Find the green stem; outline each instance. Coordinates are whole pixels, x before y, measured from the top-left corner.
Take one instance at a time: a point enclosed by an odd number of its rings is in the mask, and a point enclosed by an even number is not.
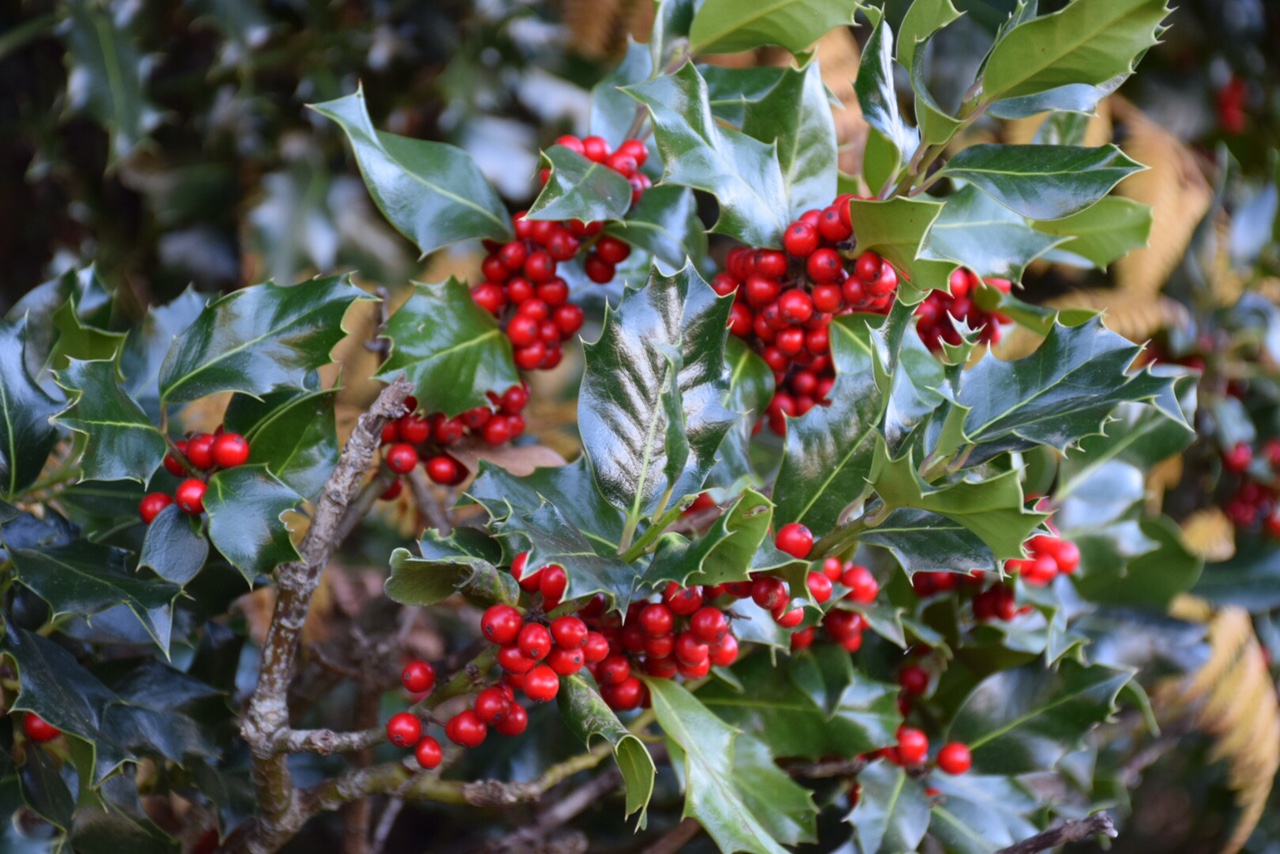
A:
[[[864,532],[879,525],[891,513],[891,508],[876,498],[862,514],[832,531],[815,543],[810,555],[810,560],[820,560],[843,552]]]
[[[620,560],[627,563],[634,561],[644,554],[650,545],[658,539],[665,530],[669,526],[679,518],[683,510],[679,503],[667,509],[660,517],[656,518],[650,526],[636,543],[627,547],[620,555]],[[630,533],[634,533],[634,526],[632,526]],[[631,537],[627,537],[628,542]],[[620,545],[620,550],[624,547]]]

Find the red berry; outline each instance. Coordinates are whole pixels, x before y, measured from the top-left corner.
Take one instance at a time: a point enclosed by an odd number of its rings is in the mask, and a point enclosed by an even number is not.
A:
[[[668,635],[672,629],[674,621],[673,613],[667,605],[660,603],[651,603],[644,607],[639,616],[640,625],[647,634],[652,637],[658,637]]]
[[[751,597],[755,604],[762,608],[770,611],[787,601],[788,590],[785,582],[778,578],[770,576],[759,576],[752,581]]]
[[[384,458],[389,468],[399,474],[405,474],[413,470],[419,461],[416,449],[411,445],[404,443],[395,443],[385,453]]]
[[[804,614],[803,608],[798,607],[787,610],[787,602],[782,605],[771,612],[771,613],[776,622],[780,627],[789,629],[794,628],[803,620]]]
[[[601,662],[598,669],[599,677],[602,684],[618,684],[630,676],[631,671],[629,659],[624,655],[614,653],[610,655]]]
[[[189,514],[194,515],[202,513],[204,509],[203,500],[207,487],[203,481],[192,478],[181,482],[175,491],[175,499],[180,509]]]
[[[442,419],[435,424],[434,431],[436,441],[446,446],[458,441],[464,433],[465,426],[461,420],[457,418]]]
[[[557,646],[567,650],[574,650],[581,649],[586,642],[589,631],[586,625],[579,617],[572,615],[564,615],[553,620],[550,625],[551,634]]]
[[[535,666],[538,662],[525,656],[518,645],[512,644],[499,649],[497,656],[498,663],[506,672],[514,674],[525,674]]]
[[[473,710],[466,710],[456,715],[447,722],[445,731],[448,738],[461,746],[471,748],[478,747],[485,739],[487,735],[487,727]]]
[[[832,243],[838,243],[849,238],[852,234],[852,228],[846,223],[841,215],[839,207],[833,205],[823,210],[819,218],[818,229],[822,237]]]
[[[815,636],[815,631],[813,626],[795,632],[791,635],[790,648],[793,652],[809,648],[813,643]]]
[[[774,280],[757,275],[752,275],[746,279],[743,291],[748,304],[752,307],[758,309],[770,303],[778,297],[781,289],[780,285]]]
[[[643,141],[636,139],[627,139],[620,144],[617,150],[617,154],[624,154],[634,159],[637,164],[642,166],[647,159],[648,153],[648,149]]]
[[[801,258],[810,256],[818,247],[820,240],[820,236],[816,227],[806,222],[800,221],[791,224],[784,234],[783,243],[786,252],[793,257]]]
[[[182,464],[175,456],[169,454],[164,457],[163,464],[168,472],[176,477],[182,477],[186,475],[186,470]],[[185,439],[175,443],[177,450],[181,453],[185,455],[188,443]]]
[[[757,273],[768,278],[779,279],[787,273],[788,263],[786,255],[780,251],[766,249],[757,251],[755,258],[755,265]]]
[[[147,494],[139,504],[139,513],[144,523],[149,525],[163,509],[173,503],[173,499],[168,494],[156,492]]]
[[[806,579],[808,588],[815,602],[822,604],[830,600],[832,593],[832,582],[826,575],[821,572],[810,572]]]
[[[511,424],[506,418],[492,418],[485,425],[481,432],[482,437],[486,443],[492,446],[500,445],[512,439]],[[532,348],[521,348],[515,352],[517,365],[524,368],[520,358],[521,354]],[[543,345],[539,343],[535,345],[538,350],[539,362],[543,351]]]
[[[1056,546],[1053,555],[1057,564],[1058,571],[1064,574],[1073,574],[1078,567],[1080,562],[1080,551],[1074,542],[1067,540],[1060,540]]]
[[[546,658],[547,665],[557,674],[563,676],[573,675],[581,670],[586,664],[584,654],[581,649],[568,649],[561,647],[555,647]]]
[[[616,266],[608,262],[595,253],[588,255],[584,263],[584,272],[590,280],[598,284],[606,284],[614,278]]]
[[[635,174],[638,166],[635,160],[629,156],[620,152],[615,152],[606,159],[605,165],[609,168],[628,178]]]
[[[812,293],[813,306],[818,312],[833,313],[839,310],[843,304],[843,295],[840,287],[836,285],[827,284],[815,286]]]
[[[608,157],[610,153],[609,145],[606,140],[599,136],[592,135],[583,138],[581,142],[582,148],[582,152],[588,159],[598,163],[603,163]]]
[[[187,443],[185,454],[193,466],[201,470],[208,470],[213,467],[212,446],[217,437],[206,433],[201,433],[191,438]]]
[[[398,478],[387,487],[387,489],[379,496],[380,500],[388,501],[397,498],[401,493],[403,489],[403,482]]]
[[[697,638],[710,643],[720,641],[726,637],[730,628],[724,612],[713,606],[703,606],[689,618],[689,628]]]
[[[62,733],[59,729],[50,724],[34,713],[28,711],[23,718],[23,732],[28,739],[37,743],[46,743],[58,737]]]
[[[527,711],[517,703],[512,702],[504,719],[496,724],[495,728],[500,734],[508,736],[518,736],[526,730],[528,723]]]
[[[432,769],[439,766],[443,757],[442,747],[434,737],[426,736],[415,747],[415,758],[421,767],[425,769]]]
[[[552,668],[544,664],[540,664],[524,675],[523,690],[530,699],[536,702],[546,702],[554,698],[558,692],[559,684],[559,678]]]
[[[805,324],[813,315],[815,306],[810,296],[803,291],[794,289],[788,291],[779,298],[779,304],[783,317],[793,324]]]
[[[520,651],[526,658],[537,661],[543,659],[550,651],[552,640],[550,632],[547,627],[536,623],[530,623],[525,625],[520,629],[517,640]]]
[[[558,329],[562,338],[573,335],[582,327],[585,317],[584,311],[579,305],[567,304],[557,308],[551,318]]]
[[[627,711],[639,707],[644,693],[643,683],[636,676],[631,676],[616,685],[608,686],[608,693],[605,697],[607,704],[616,711]]]
[[[806,526],[795,522],[784,525],[778,532],[774,541],[778,549],[798,559],[804,559],[808,557],[813,545],[813,535]]]
[[[678,674],[687,680],[692,680],[699,679],[706,676],[710,672],[711,662],[709,656],[697,664],[689,664],[678,659],[676,660],[677,670]]]
[[[510,387],[502,394],[499,405],[504,413],[513,414],[521,412],[527,404],[529,399],[529,392],[524,386],[516,384]]]
[[[880,278],[884,261],[878,254],[872,251],[868,251],[861,254],[855,263],[855,273],[859,279],[868,284],[875,282]]]
[[[952,775],[958,775],[966,773],[971,767],[972,763],[971,751],[965,744],[958,742],[952,742],[943,746],[937,756],[937,767],[945,773]]]
[[[422,722],[414,713],[402,712],[394,715],[389,719],[386,725],[387,737],[392,743],[402,747],[411,747],[418,743],[422,736]]]
[[[730,666],[736,662],[739,652],[738,640],[732,634],[728,634],[718,643],[710,647],[710,662],[713,666],[724,667]]]
[[[918,665],[908,665],[899,670],[898,681],[903,690],[909,694],[919,696],[924,694],[928,689],[930,678],[927,672]]]
[[[602,662],[610,653],[610,645],[608,639],[598,632],[590,631],[582,648],[586,664],[592,664]]]
[[[610,236],[603,236],[595,243],[595,250],[598,256],[605,261],[615,266],[625,260],[630,255],[631,249],[630,245],[620,239]]]
[[[481,617],[481,629],[486,639],[500,646],[508,646],[516,642],[520,634],[523,623],[520,613],[514,607],[504,604],[497,604],[488,608]]]
[[[430,692],[435,685],[436,675],[434,668],[430,663],[415,659],[404,667],[401,674],[401,680],[405,689],[413,694],[422,694]]]
[[[648,656],[654,658],[665,658],[669,657],[674,653],[675,637],[669,634],[658,636],[653,636],[645,638],[643,648],[644,653]]]
[[[897,732],[897,752],[902,764],[908,766],[921,764],[927,755],[929,743],[926,734],[920,730],[902,725]]]
[[[837,281],[840,277],[843,267],[843,263],[839,254],[834,249],[824,248],[817,250],[810,255],[806,263],[806,271],[810,279],[817,283],[829,283]]]
[[[856,602],[868,604],[874,601],[879,591],[878,583],[869,569],[863,566],[854,565],[845,570],[841,576],[841,583],[850,589],[850,597]]]
[[[238,433],[224,433],[214,440],[214,446],[212,446],[212,455],[216,464],[223,469],[233,469],[237,466],[241,466],[248,461],[248,440]]]
[[[703,603],[702,589],[698,586],[682,587],[671,581],[667,586],[662,599],[674,614],[682,616],[688,616],[700,608]]]
[[[529,255],[524,265],[525,275],[532,283],[536,284],[548,281],[556,276],[557,261],[547,251],[538,251]]]
[[[474,702],[474,710],[478,718],[487,725],[497,723],[506,717],[510,705],[510,701],[506,693],[500,687],[490,687],[482,690],[478,693]]]
[[[441,454],[432,457],[427,460],[424,467],[429,478],[436,483],[447,486],[457,485],[463,481],[468,473],[465,467],[449,454]]]
[[[553,564],[544,568],[539,576],[539,591],[545,601],[544,607],[553,602],[558,604],[565,594],[567,587],[567,575],[561,566]]]
[[[686,630],[677,636],[674,650],[677,661],[691,667],[695,667],[708,660],[710,653],[709,644],[690,630]]]

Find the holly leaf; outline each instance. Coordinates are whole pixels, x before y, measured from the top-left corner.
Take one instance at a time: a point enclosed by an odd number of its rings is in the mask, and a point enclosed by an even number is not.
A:
[[[715,195],[721,212],[712,230],[750,245],[778,246],[788,222],[787,195],[776,144],[767,145],[740,132],[720,127],[715,121],[709,101],[706,83],[692,63],[686,63],[679,71],[622,89],[649,109],[664,167],[663,182],[683,185]]]
[[[60,730],[94,742],[100,725],[102,705],[116,698],[114,694],[59,644],[6,620],[6,631],[0,642],[0,650],[12,657],[18,669],[19,694],[12,704],[12,709],[33,712]]]
[[[1020,282],[1027,264],[1070,240],[1065,237],[1055,237],[1029,225],[1025,219],[981,193],[972,185],[966,185],[946,199],[943,209],[930,228],[919,251],[919,257],[928,260],[957,262],[983,277],[995,277]]]
[[[1025,21],[1002,31],[986,61],[982,76],[984,100],[994,101],[1042,93],[1068,85],[1101,85],[1118,76],[1122,79],[1132,73],[1136,62],[1149,47],[1156,44],[1169,10],[1163,0],[1076,0],[1057,12]]]
[[[25,752],[25,760],[17,771],[21,785],[23,801],[41,818],[57,827],[65,830],[71,826],[76,805],[70,791],[60,775],[58,766],[53,758],[44,750],[32,749]]]
[[[714,116],[725,123],[740,128],[745,120],[747,105],[764,97],[775,89],[787,70],[782,68],[753,66],[742,68],[733,68],[710,64],[699,64],[698,68],[707,85],[709,101]]]
[[[543,152],[543,158],[550,168],[549,179],[526,214],[527,219],[569,220],[576,219],[584,222],[622,220],[631,205],[631,185],[622,174],[602,164],[593,161],[565,146],[555,145]]]
[[[129,555],[123,550],[82,540],[70,544],[42,549],[13,549],[11,553],[19,581],[49,604],[54,618],[66,614],[77,614],[87,618],[120,604],[125,604],[160,648],[168,654],[172,619],[172,604],[181,591],[178,586],[162,581],[148,580],[137,576],[128,569]]]
[[[341,322],[352,302],[372,298],[351,284],[348,275],[314,279],[296,286],[282,287],[269,282],[237,290],[207,305],[192,325],[175,337],[159,374],[161,403],[186,403],[217,392],[230,391],[259,395],[283,389],[303,388],[306,375],[330,361],[330,352],[346,332]]]
[[[920,47],[936,33],[961,17],[961,13],[956,10],[951,0],[916,0],[908,9],[901,23],[897,48],[897,58],[899,63],[913,72],[920,63],[923,52]]]
[[[391,572],[385,584],[385,591],[390,598],[402,604],[422,607],[434,605],[459,592],[470,602],[486,606],[498,603],[515,604],[520,596],[518,586],[510,573],[496,569],[502,558],[502,548],[487,534],[474,528],[459,528],[448,537],[440,537],[436,531],[428,530],[419,544],[420,556],[415,557],[408,549],[394,549],[390,559]]]
[[[249,464],[263,464],[275,476],[305,499],[311,500],[318,495],[337,464],[339,449],[334,412],[336,389],[319,389],[317,377],[311,387],[303,391],[275,393],[260,400],[244,395],[234,396],[223,417],[227,429],[243,434],[250,445]]]
[[[1113,144],[1092,148],[1064,145],[1014,145],[980,144],[966,148],[955,155],[942,170],[942,174],[972,184],[1001,204],[1021,216],[1037,220],[1056,220],[1084,210],[1105,196],[1121,180],[1146,168],[1130,158]]]
[[[1078,117],[1094,114],[1099,102],[1116,91],[1129,75],[1125,73],[1115,76],[1097,85],[1081,84],[1065,84],[1037,94],[1000,100],[990,106],[987,112],[999,118],[1011,120],[1025,118],[1049,111],[1056,115],[1070,114]]]
[[[495,189],[485,178],[469,154],[453,146],[376,131],[368,114],[361,88],[351,95],[310,107],[336,122],[348,136],[369,192],[382,213],[398,231],[417,245],[423,255],[458,241],[482,238],[508,241],[512,234],[507,212]]]
[[[837,713],[846,694],[850,691],[856,678],[850,657],[840,646],[833,644],[820,644],[814,647],[794,652],[788,661],[787,673],[794,685],[830,718]]]
[[[621,723],[614,712],[606,705],[598,692],[590,687],[581,674],[561,678],[561,689],[557,696],[561,716],[567,727],[590,749],[594,739],[604,739],[609,745],[624,781],[626,792],[626,816],[640,812],[639,824],[642,828],[645,824],[647,807],[653,792],[656,770],[652,757],[642,741]]]
[[[784,68],[781,79],[762,97],[746,102],[741,126],[742,132],[765,143],[776,140],[778,159],[787,193],[789,216],[797,217],[806,210],[824,208],[836,194],[836,183],[838,154],[834,119],[826,88],[817,61],[811,61],[801,69]]]
[[[865,119],[874,133],[877,133],[897,151],[899,163],[906,162],[919,144],[919,136],[916,130],[907,125],[900,114],[894,80],[893,33],[887,21],[881,21],[874,29],[863,51],[858,73],[854,82],[855,91]],[[861,235],[855,225],[855,233]]]
[[[771,523],[771,502],[757,491],[747,490],[731,507],[719,516],[706,533],[690,542],[681,538],[676,540],[662,539],[644,576],[644,584],[656,586],[666,581],[675,581],[683,585],[712,585],[732,581],[746,580],[757,550],[765,538]]]
[[[1074,328],[1055,323],[1040,348],[1025,358],[1010,362],[987,358],[966,372],[956,400],[970,409],[963,425],[968,440],[979,447],[969,457],[972,465],[1006,451],[1027,449],[1038,444],[1065,450],[1085,436],[1097,432],[1103,420],[1121,401],[1148,401],[1176,420],[1184,417],[1169,393],[1175,378],[1158,376],[1147,369],[1131,374],[1125,372],[1142,349],[1104,327],[1096,316]]]
[[[627,291],[616,311],[607,311],[599,341],[585,346],[586,365],[579,394],[579,429],[603,496],[626,513],[628,522],[634,529],[641,516],[665,509],[668,503],[700,490],[716,460],[717,450],[739,416],[723,407],[730,390],[725,355],[730,298],[719,298],[689,265],[669,277],[654,268],[645,288]]]
[[[1218,607],[1233,606],[1244,608],[1253,613],[1266,613],[1280,607],[1280,552],[1270,542],[1254,538],[1242,539],[1233,558],[1214,564],[1199,577],[1191,592]]]
[[[870,854],[895,854],[901,852],[916,851],[928,828],[930,817],[929,801],[924,791],[924,781],[911,778],[904,768],[885,762],[874,762],[859,774],[860,794],[857,804],[846,819],[855,827],[861,850]]]
[[[708,0],[697,9],[689,32],[690,54],[733,53],[767,45],[780,45],[794,54],[801,54],[829,30],[852,24],[852,5],[845,0],[780,0],[762,5],[744,5],[733,0]]]
[[[949,276],[958,264],[919,258],[920,249],[930,228],[941,213],[943,203],[935,201],[895,197],[885,201],[853,199],[850,203],[851,221],[853,225],[859,252],[874,250],[907,276],[906,280],[900,280],[899,299],[910,304],[920,303],[931,289],[948,290]]]
[[[160,465],[168,449],[165,440],[138,403],[122,388],[117,359],[87,361],[71,360],[68,366],[55,374],[57,383],[69,394],[69,405],[54,418],[58,423],[86,437],[85,449],[81,457],[84,478],[92,480],[132,480],[145,483]]]
[[[181,295],[165,305],[149,308],[139,325],[130,331],[120,354],[119,367],[125,379],[123,385],[129,396],[139,403],[151,418],[158,420],[160,412],[158,396],[159,379],[164,361],[176,336],[195,322],[206,304],[206,297],[189,286]]]
[[[67,102],[71,110],[89,113],[107,129],[110,135],[110,167],[129,154],[160,123],[161,115],[145,98],[145,82],[153,59],[138,52],[133,34],[129,30],[130,16],[127,10],[117,9],[111,14],[109,8],[84,0],[76,0],[70,6],[61,31],[67,50]]]
[[[202,569],[208,554],[209,543],[200,531],[198,521],[175,505],[170,505],[160,512],[147,528],[138,566],[151,568],[162,578],[181,587],[191,581]]]
[[[603,137],[614,150],[625,140],[627,132],[635,118],[636,106],[634,101],[622,91],[620,87],[649,79],[653,74],[654,64],[649,44],[639,43],[628,37],[626,53],[617,66],[595,85],[591,91],[590,133]]]
[[[57,438],[57,432],[48,420],[59,408],[58,403],[35,382],[25,368],[27,321],[25,316],[17,320],[0,321],[0,485],[4,498],[11,499],[38,477]]]
[[[69,297],[52,315],[51,322],[56,332],[56,337],[46,361],[46,368],[58,371],[64,370],[72,359],[93,360],[110,360],[114,358],[127,334],[122,332],[110,332],[85,323],[77,307],[75,294],[73,290]]]
[[[1067,263],[1076,266],[1093,266],[1104,269],[1133,250],[1148,246],[1153,220],[1153,209],[1148,205],[1118,196],[1106,196],[1090,207],[1063,219],[1034,221],[1030,224],[1038,231],[1066,239],[1045,254],[1046,260],[1056,263]]]
[[[392,352],[377,377],[390,380],[403,372],[415,385],[415,394],[424,412],[443,412],[448,418],[477,406],[489,404],[484,392],[491,390],[502,391],[521,381],[512,361],[511,345],[493,317],[473,301],[466,285],[452,277],[448,281],[436,284],[413,283],[413,294],[389,320],[384,335],[392,341]]]
[[[985,679],[964,702],[952,723],[946,740],[966,742],[972,751],[975,771],[982,774],[1015,774],[1051,771],[1063,757],[1078,748],[1086,735],[1116,712],[1116,697],[1132,677],[1132,671],[1099,665],[1084,666],[1068,658],[1051,670],[1037,664],[1001,671]]]
[[[909,575],[925,571],[948,571],[962,573],[977,571],[998,571],[1001,565],[991,550],[976,534],[958,522],[928,511],[912,508],[902,508],[892,512],[881,524],[859,535],[859,542],[880,547],[889,551]]]
[[[28,372],[48,390],[53,391],[44,381],[54,347],[59,335],[59,328],[54,321],[54,316],[66,308],[68,301],[73,301],[73,307],[80,321],[93,327],[101,328],[110,322],[113,305],[112,296],[93,264],[78,270],[70,270],[31,289],[13,304],[5,316],[11,320],[28,319],[27,342],[24,359]]]
[[[1132,607],[1143,605],[1164,609],[1177,596],[1194,588],[1204,568],[1204,559],[1188,550],[1181,538],[1179,526],[1167,517],[1157,517],[1119,526],[1090,529],[1072,535],[1081,552],[1081,568],[1072,580],[1080,595],[1092,602]]]
[[[751,483],[754,476],[750,455],[750,446],[754,427],[763,414],[774,393],[774,376],[767,363],[736,336],[730,336],[726,343],[726,356],[728,361],[730,393],[725,405],[729,410],[744,413],[721,444],[718,461],[706,481],[717,503],[723,503]]]
[[[878,337],[868,327],[865,318],[856,315],[834,319],[829,328],[831,351],[836,371],[836,383],[830,395],[831,406],[815,407],[800,418],[788,419],[784,454],[774,491],[775,523],[801,522],[820,535],[834,527],[843,509],[870,490],[865,478],[870,475],[875,447],[873,437],[884,412],[885,400],[875,376],[873,350],[880,345]]]
[[[289,529],[282,520],[283,515],[299,503],[301,497],[269,472],[265,465],[246,465],[220,471],[210,477],[204,503],[209,519],[209,538],[221,554],[252,584],[259,575],[270,575],[279,564],[298,559],[298,554],[291,540]]]
[[[698,265],[706,258],[707,240],[697,213],[697,201],[694,194],[689,188],[672,185],[660,185],[646,191],[624,220],[608,223],[604,231],[646,251],[673,268],[680,268],[688,259]]]
[[[929,784],[943,796],[932,803],[928,834],[941,844],[946,854],[991,854],[1037,834],[1040,829],[1026,817],[1039,811],[1040,802],[1012,778],[980,775],[968,773],[959,776],[933,775]]]
[[[780,854],[784,851],[772,834],[784,830],[781,842],[793,844],[813,838],[816,809],[809,794],[769,761],[767,750],[763,757],[756,751],[737,752],[734,739],[747,738],[707,709],[692,693],[672,680],[645,678],[659,724],[666,733],[673,763],[682,766],[686,797],[683,816],[695,818],[723,850]]]

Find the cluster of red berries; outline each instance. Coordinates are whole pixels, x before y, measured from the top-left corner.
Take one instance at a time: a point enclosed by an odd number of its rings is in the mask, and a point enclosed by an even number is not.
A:
[[[904,724],[898,728],[896,734],[897,744],[881,749],[866,756],[870,760],[882,758],[893,764],[905,767],[919,767],[927,761],[930,745],[928,737],[922,730]],[[962,742],[952,742],[943,746],[939,751],[934,761],[937,769],[950,775],[958,775],[966,773],[972,766],[971,750]]]
[[[1046,586],[1059,574],[1072,575],[1080,564],[1080,551],[1074,542],[1052,535],[1042,534],[1034,537],[1025,544],[1030,554],[1029,558],[1007,561],[1006,570],[1012,573],[1018,573],[1027,584],[1034,586]]]
[[[22,724],[23,732],[27,739],[35,743],[47,743],[61,736],[61,731],[33,712],[27,712],[23,715]]]
[[[783,238],[783,251],[737,247],[729,252],[725,272],[716,275],[710,284],[718,294],[736,296],[730,319],[730,331],[755,347],[775,374],[776,392],[765,412],[771,429],[778,434],[785,432],[785,416],[801,416],[815,405],[824,405],[835,380],[830,354],[829,327],[832,317],[857,312],[887,313],[898,287],[898,272],[873,251],[848,258],[853,231],[848,206],[854,196],[846,193],[824,209],[807,211],[787,228]]]
[[[1280,539],[1280,507],[1277,503],[1280,493],[1275,484],[1280,475],[1280,438],[1272,438],[1263,443],[1258,455],[1270,469],[1271,483],[1261,482],[1250,476],[1249,472],[1254,463],[1255,455],[1253,448],[1247,443],[1238,443],[1222,453],[1222,463],[1224,471],[1240,475],[1240,483],[1225,507],[1226,514],[1237,527],[1245,529],[1253,527],[1260,519],[1266,534]]]
[[[839,583],[849,590],[841,599],[860,604],[871,604],[879,594],[879,584],[869,569],[851,562],[843,563],[837,557],[825,559],[821,572],[810,572],[807,585],[819,604],[829,601],[834,584]],[[866,621],[860,612],[834,607],[824,614],[821,625],[826,637],[851,653],[860,650]],[[791,647],[793,651],[810,647],[817,638],[817,627],[811,626],[794,632],[791,638]]]
[[[949,283],[950,293],[932,291],[918,306],[916,310],[918,332],[923,342],[935,352],[941,349],[943,341],[954,346],[961,343],[961,333],[951,321],[951,317],[964,322],[978,333],[978,340],[983,343],[998,344],[1002,335],[999,323],[1010,323],[1010,318],[1000,313],[987,311],[980,307],[974,298],[979,288],[993,287],[1005,294],[1010,293],[1012,285],[1008,280],[994,278],[983,280],[964,268],[959,268],[951,274]]]
[[[381,436],[385,461],[389,469],[399,475],[407,474],[421,461],[428,477],[439,485],[454,486],[466,479],[467,468],[445,449],[470,435],[481,439],[490,446],[500,445],[521,435],[525,429],[525,420],[522,413],[530,398],[527,385],[517,384],[500,394],[493,391],[486,393],[492,405],[476,407],[452,418],[446,418],[442,412],[426,415],[417,412],[418,400],[410,395],[405,402],[408,412],[385,426]],[[395,499],[402,491],[402,482],[397,478],[381,497],[385,500]]]
[[[178,478],[196,471],[211,473],[216,470],[231,468],[246,464],[250,454],[250,446],[245,437],[237,433],[226,433],[221,426],[213,433],[198,433],[185,440],[176,442],[174,446],[183,459],[171,454],[165,456],[163,463],[167,471]],[[162,492],[147,493],[139,504],[139,515],[148,526],[166,507],[175,502],[183,512],[194,515],[204,512],[203,499],[208,485],[202,477],[186,477],[175,489],[173,496]]]
[[[516,239],[505,244],[486,241],[487,254],[481,268],[485,280],[471,288],[474,301],[505,323],[505,331],[514,348],[514,361],[521,370],[550,369],[560,364],[564,343],[580,330],[585,316],[580,306],[569,302],[569,286],[557,273],[559,263],[571,261],[585,249],[584,272],[591,281],[602,284],[613,280],[617,265],[630,256],[631,246],[616,237],[601,234],[602,222],[528,220],[523,211],[512,216]],[[647,148],[639,140],[627,140],[613,153],[601,137],[561,136],[556,142],[622,174],[632,185],[632,205],[650,185],[648,177],[638,171],[647,158]],[[542,180],[545,184],[550,172],[543,169]]]

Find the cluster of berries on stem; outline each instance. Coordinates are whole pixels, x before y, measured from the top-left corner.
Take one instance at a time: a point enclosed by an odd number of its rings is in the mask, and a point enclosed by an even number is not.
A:
[[[1280,539],[1280,507],[1277,502],[1280,494],[1280,438],[1271,438],[1262,443],[1257,453],[1249,443],[1239,442],[1222,452],[1222,466],[1224,471],[1239,477],[1239,483],[1226,504],[1225,512],[1234,525],[1242,529],[1249,529],[1260,524],[1267,535]]]
[[[175,503],[185,514],[198,515],[205,511],[203,500],[207,489],[207,474],[245,464],[250,456],[250,445],[242,434],[225,432],[221,426],[213,433],[198,433],[185,440],[177,441],[174,446],[179,457],[172,453],[165,456],[163,463],[167,471],[176,477],[183,477],[172,496],[163,492],[148,493],[140,502],[139,513],[144,523],[149,524],[169,505]]]
[[[1009,280],[992,278],[983,280],[964,268],[959,268],[950,275],[949,292],[932,291],[916,308],[918,334],[927,347],[936,352],[942,348],[943,342],[955,346],[961,343],[961,334],[951,318],[965,323],[970,329],[976,330],[979,343],[998,344],[1002,336],[1000,325],[1012,322],[1004,314],[983,309],[977,301],[977,294],[981,288],[993,288],[1004,294],[1010,293],[1012,285]]]

